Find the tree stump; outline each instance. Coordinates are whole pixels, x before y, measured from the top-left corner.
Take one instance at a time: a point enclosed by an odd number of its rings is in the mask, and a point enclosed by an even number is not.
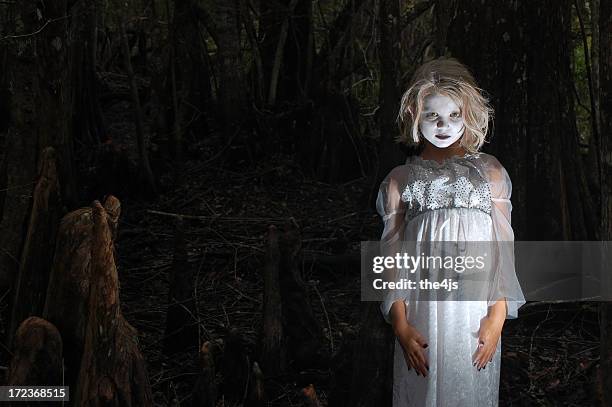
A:
[[[115,262],[112,237],[118,220],[120,204],[118,200],[111,196],[106,201],[107,212],[98,201],[94,201],[92,208],[93,230],[91,250],[91,280],[87,324],[83,354],[74,400],[76,406],[152,406],[152,398],[148,375],[145,366],[145,362],[138,348],[138,333],[124,318],[120,310],[118,278]]]
[[[351,383],[347,405],[356,406],[389,406],[392,402],[393,365],[394,337],[391,327],[385,322],[380,313],[378,302],[362,302],[360,309],[361,321],[360,330],[353,355]]]
[[[58,386],[62,385],[62,375],[63,371],[62,354],[63,345],[61,335],[55,326],[42,318],[32,316],[23,321],[17,329],[13,343],[13,356],[11,360],[8,375],[8,385],[20,386],[35,385],[41,385]],[[31,405],[40,405],[40,402],[32,402]],[[21,406],[30,404],[14,403]]]
[[[222,373],[223,375],[223,394],[226,405],[242,405],[247,397],[250,365],[249,358],[242,338],[237,328],[232,328],[226,336],[223,357]]]
[[[305,407],[322,407],[322,405],[318,398],[316,390],[313,384],[309,384],[308,386],[302,389],[303,403],[301,404]]]
[[[40,162],[40,175],[34,190],[32,207],[18,274],[12,312],[10,332],[8,336],[10,348],[16,328],[29,316],[35,315],[40,316],[43,310],[54,251],[57,232],[61,217],[62,208],[56,166],[56,157],[54,148],[48,147],[43,150]]]
[[[264,290],[263,301],[263,316],[262,333],[259,339],[259,360],[266,375],[274,376],[281,374],[285,371],[285,367],[286,360],[282,321],[282,309],[279,276],[279,270],[281,258],[278,240],[279,236],[278,229],[274,226],[270,226],[268,230],[268,242],[266,254],[265,264],[263,272]]]
[[[288,353],[293,366],[300,369],[311,368],[327,368],[329,364],[329,353],[326,340],[319,322],[315,316],[310,302],[308,289],[301,276],[301,237],[298,230],[291,226],[286,226],[286,230],[279,241],[281,256],[279,279],[282,302],[283,329],[287,337]]]
[[[193,407],[212,407],[216,406],[217,390],[215,379],[216,374],[215,369],[215,354],[218,350],[217,344],[207,340],[200,349],[199,358],[200,366],[201,370],[195,384],[192,392],[191,405]]]
[[[355,356],[355,349],[357,337],[357,333],[352,327],[346,327],[342,330],[341,345],[334,354],[331,361],[331,365],[333,370],[330,383],[330,387],[331,391],[328,400],[329,406],[346,405],[350,396],[352,375],[353,371],[353,360]]]
[[[61,333],[65,348],[71,350],[65,354],[66,375],[66,383],[74,390],[80,366],[84,343],[88,312],[88,302],[90,283],[91,247],[92,225],[91,208],[81,208],[69,213],[62,218],[59,229],[55,254],[47,291],[47,296],[43,313],[43,317],[56,326]]]
[[[264,375],[257,362],[253,362],[251,373],[251,377],[249,383],[249,395],[245,403],[245,407],[262,407],[266,404],[267,398],[266,394],[265,389]]]

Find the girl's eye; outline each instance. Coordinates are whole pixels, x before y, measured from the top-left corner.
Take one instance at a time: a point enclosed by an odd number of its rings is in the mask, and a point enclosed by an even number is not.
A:
[[[451,114],[451,117],[455,118],[459,118],[460,116],[461,115],[457,112],[455,112]]]
[[[433,118],[437,117],[437,113],[429,113],[425,116],[428,118]]]

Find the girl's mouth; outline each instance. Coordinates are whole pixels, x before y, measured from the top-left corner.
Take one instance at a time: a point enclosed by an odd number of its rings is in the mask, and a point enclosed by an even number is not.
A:
[[[443,140],[450,138],[450,136],[448,135],[443,134],[439,134],[435,136],[437,138]]]

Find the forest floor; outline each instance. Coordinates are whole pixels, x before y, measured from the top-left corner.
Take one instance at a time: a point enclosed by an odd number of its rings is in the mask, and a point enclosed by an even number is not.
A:
[[[237,172],[216,168],[201,168],[195,163],[188,163],[189,180],[182,189],[165,194],[154,204],[125,201],[117,245],[120,271],[122,307],[126,317],[142,334],[142,350],[147,360],[153,388],[160,405],[167,405],[170,396],[182,401],[189,398],[198,370],[196,349],[167,361],[161,351],[170,270],[172,265],[174,238],[172,218],[146,212],[152,210],[208,217],[201,220],[185,220],[185,233],[189,266],[195,269],[200,343],[222,338],[230,327],[238,328],[249,351],[253,352],[260,329],[263,286],[262,282],[267,226],[281,223],[291,216],[300,226],[304,254],[333,254],[340,249],[357,256],[360,240],[375,240],[380,233],[380,220],[372,210],[364,210],[359,202],[367,185],[357,182],[341,188],[303,179],[292,171],[290,158],[284,164],[278,156],[273,162],[275,167],[244,168]],[[599,331],[596,303],[566,304],[530,304],[521,310],[520,320],[507,320],[502,338],[503,352],[500,404],[510,406],[535,405],[593,406],[596,365],[599,353]],[[351,328],[358,333],[360,295],[359,270],[328,270],[319,267],[304,270],[304,280],[311,285],[311,303],[332,347],[338,348],[344,329]],[[284,382],[285,395],[270,405],[299,405],[301,388]],[[329,383],[314,383],[322,403],[330,390]]]
[[[243,162],[228,164],[221,160],[205,161],[214,154],[215,143],[190,147],[203,158],[186,160],[182,186],[177,187],[164,175],[162,192],[156,202],[142,202],[126,196],[122,201],[122,211],[116,244],[121,292],[121,307],[126,318],[139,332],[141,350],[145,356],[156,406],[182,405],[188,406],[194,384],[198,376],[198,345],[172,357],[165,357],[162,352],[170,276],[173,260],[175,230],[173,218],[149,210],[201,217],[184,221],[184,234],[187,247],[188,265],[195,275],[194,294],[196,298],[199,344],[223,338],[230,327],[238,328],[248,352],[253,355],[261,324],[263,292],[262,272],[266,247],[266,236],[269,225],[282,225],[289,219],[300,227],[303,256],[348,254],[358,256],[361,241],[377,240],[381,232],[381,221],[371,205],[371,189],[366,178],[339,185],[322,183],[305,177],[291,156],[275,156],[253,165]],[[500,397],[500,406],[587,406],[596,404],[596,375],[599,351],[599,329],[596,303],[539,304],[529,303],[521,309],[519,320],[506,320],[502,340],[503,346]],[[311,304],[329,343],[330,350],[337,350],[346,332],[359,332],[360,286],[359,271],[348,267],[332,269],[321,266],[311,266],[303,268],[303,278],[309,287]],[[116,104],[108,114],[119,120],[113,129],[115,139],[132,146],[129,109],[124,102]],[[282,392],[269,406],[301,406],[301,384],[294,380],[276,383]],[[331,391],[328,372],[321,372],[321,380],[312,382],[322,405],[326,405]]]

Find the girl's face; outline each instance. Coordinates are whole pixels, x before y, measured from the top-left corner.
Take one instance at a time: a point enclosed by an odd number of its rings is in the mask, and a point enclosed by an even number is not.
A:
[[[465,128],[460,109],[456,103],[449,97],[437,93],[427,96],[424,100],[423,112],[421,114],[419,122],[419,128],[422,134],[430,143],[439,148],[445,148],[450,146],[460,139],[464,132]]]

